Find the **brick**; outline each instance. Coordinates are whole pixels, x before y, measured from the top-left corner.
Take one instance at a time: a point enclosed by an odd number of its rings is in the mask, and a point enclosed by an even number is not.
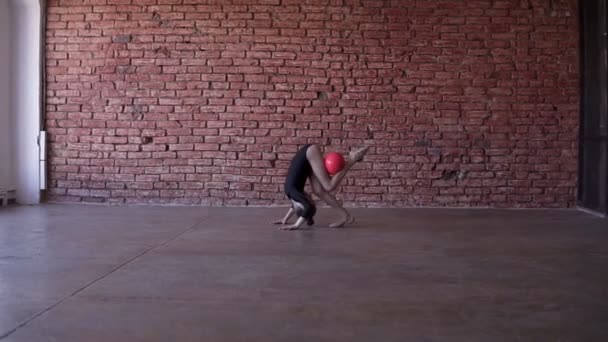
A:
[[[527,207],[572,207],[575,203],[579,84],[576,26],[548,13],[513,7],[509,1],[434,2],[421,0],[401,7],[390,1],[364,1],[359,7],[343,1],[250,0],[233,2],[181,0],[135,1],[125,0],[49,1],[46,50],[46,126],[50,136],[51,199],[90,202],[218,205],[285,204],[281,189],[288,162],[299,145],[313,142],[329,144],[342,152],[364,143],[374,146],[366,161],[351,171],[357,185],[348,177],[339,196],[348,203],[391,206],[412,205]]]

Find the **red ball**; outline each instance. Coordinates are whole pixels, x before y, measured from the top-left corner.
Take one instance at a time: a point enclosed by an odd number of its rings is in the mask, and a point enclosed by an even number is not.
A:
[[[331,152],[326,154],[324,158],[324,164],[327,171],[329,175],[334,175],[340,172],[344,168],[345,164],[345,160],[343,156],[339,153],[335,152]]]

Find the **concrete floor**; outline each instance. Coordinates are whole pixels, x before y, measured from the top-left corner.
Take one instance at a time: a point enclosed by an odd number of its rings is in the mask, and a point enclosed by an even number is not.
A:
[[[35,207],[11,207],[0,210],[0,341],[87,341],[479,341],[608,341],[608,221],[575,211],[550,211],[415,209],[356,209],[357,223],[349,229],[332,229],[321,227],[331,221],[331,210],[322,208],[315,229],[294,232],[280,231],[267,222],[284,214],[281,208],[111,207],[105,206],[47,205]]]

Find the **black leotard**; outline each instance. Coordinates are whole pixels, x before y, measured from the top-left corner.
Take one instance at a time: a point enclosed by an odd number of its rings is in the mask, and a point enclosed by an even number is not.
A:
[[[308,149],[311,145],[305,145],[296,153],[291,162],[286,179],[285,186],[285,192],[288,198],[301,204],[304,208],[304,210],[296,210],[296,214],[307,219],[309,225],[313,224],[313,218],[316,212],[316,208],[314,204],[304,192],[304,188],[308,179],[312,173],[312,168],[307,158],[306,154]]]
[[[287,193],[291,190],[295,190],[303,193],[306,182],[312,173],[312,169],[306,155],[307,150],[311,145],[306,145],[298,151],[293,158],[290,165],[287,176],[285,184],[285,190]]]

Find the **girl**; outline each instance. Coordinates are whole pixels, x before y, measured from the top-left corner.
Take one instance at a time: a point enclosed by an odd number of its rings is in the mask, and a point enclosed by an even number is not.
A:
[[[298,229],[305,221],[309,225],[314,224],[314,216],[316,212],[316,207],[311,196],[304,191],[305,184],[308,179],[310,180],[313,193],[333,208],[338,209],[342,214],[341,220],[330,225],[330,227],[341,227],[348,223],[352,222],[353,217],[336,199],[330,192],[334,190],[340,183],[346,174],[355,163],[360,161],[368,151],[369,147],[364,147],[350,152],[349,156],[343,169],[332,177],[327,172],[324,165],[324,161],[319,145],[309,144],[300,149],[295,155],[291,162],[286,179],[285,188],[285,193],[292,203],[291,207],[284,218],[272,223],[279,224],[283,224],[282,229],[291,230]],[[291,217],[294,213],[299,217],[293,225],[286,225]]]

